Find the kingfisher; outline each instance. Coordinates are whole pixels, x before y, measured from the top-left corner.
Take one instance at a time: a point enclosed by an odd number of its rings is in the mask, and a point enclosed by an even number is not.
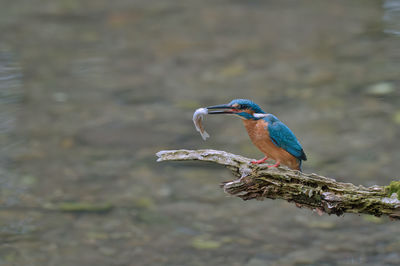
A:
[[[259,160],[251,161],[252,164],[259,164],[263,163],[269,158],[273,159],[276,163],[267,167],[277,167],[281,164],[285,165],[292,169],[302,171],[302,161],[306,161],[307,159],[306,155],[300,143],[292,131],[274,115],[264,112],[257,104],[250,100],[246,99],[235,99],[230,102],[231,103],[206,107],[208,114],[232,114],[241,118],[249,136],[254,145],[265,154],[265,157]]]

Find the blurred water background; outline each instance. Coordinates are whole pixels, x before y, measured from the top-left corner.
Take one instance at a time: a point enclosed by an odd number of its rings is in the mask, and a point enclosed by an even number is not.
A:
[[[226,103],[235,98],[250,98],[285,122],[299,138],[309,158],[303,170],[333,177],[340,181],[366,185],[384,185],[400,177],[400,1],[356,0],[351,1],[237,0],[184,0],[166,1],[144,0],[92,1],[2,0],[0,11],[0,265],[373,265],[398,265],[400,260],[400,224],[385,218],[351,215],[342,217],[320,216],[283,201],[244,202],[237,198],[227,197],[219,187],[219,182],[232,179],[228,170],[204,163],[155,163],[155,153],[161,149],[196,148],[220,149],[254,158],[261,158],[262,154],[252,145],[240,120],[230,117],[207,117],[205,127],[212,137],[205,143],[194,129],[191,119],[194,109],[203,106]]]

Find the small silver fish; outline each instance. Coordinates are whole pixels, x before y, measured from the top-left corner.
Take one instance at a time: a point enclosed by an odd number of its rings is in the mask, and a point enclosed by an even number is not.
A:
[[[209,137],[209,135],[205,130],[202,123],[203,120],[205,115],[208,114],[208,110],[205,108],[200,108],[196,110],[193,115],[193,121],[197,131],[200,132],[201,135],[204,141],[205,140]]]

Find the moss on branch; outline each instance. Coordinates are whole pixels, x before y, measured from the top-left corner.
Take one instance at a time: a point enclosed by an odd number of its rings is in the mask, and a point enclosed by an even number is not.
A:
[[[388,191],[388,194],[389,196],[393,194],[394,193],[398,194],[397,195],[397,197],[400,201],[400,181],[392,181],[389,186],[386,187]]]

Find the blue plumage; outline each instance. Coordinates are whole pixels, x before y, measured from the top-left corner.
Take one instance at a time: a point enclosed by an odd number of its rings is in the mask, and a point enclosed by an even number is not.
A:
[[[264,118],[263,118],[268,124],[268,132],[273,143],[278,146],[282,148],[291,154],[295,157],[300,160],[308,160],[301,145],[291,130],[275,116],[271,114]]]
[[[234,99],[236,100],[232,100],[228,105],[232,106],[236,104],[241,108],[239,109],[249,109],[255,112],[256,113],[265,113],[257,104],[250,100],[246,99]]]

